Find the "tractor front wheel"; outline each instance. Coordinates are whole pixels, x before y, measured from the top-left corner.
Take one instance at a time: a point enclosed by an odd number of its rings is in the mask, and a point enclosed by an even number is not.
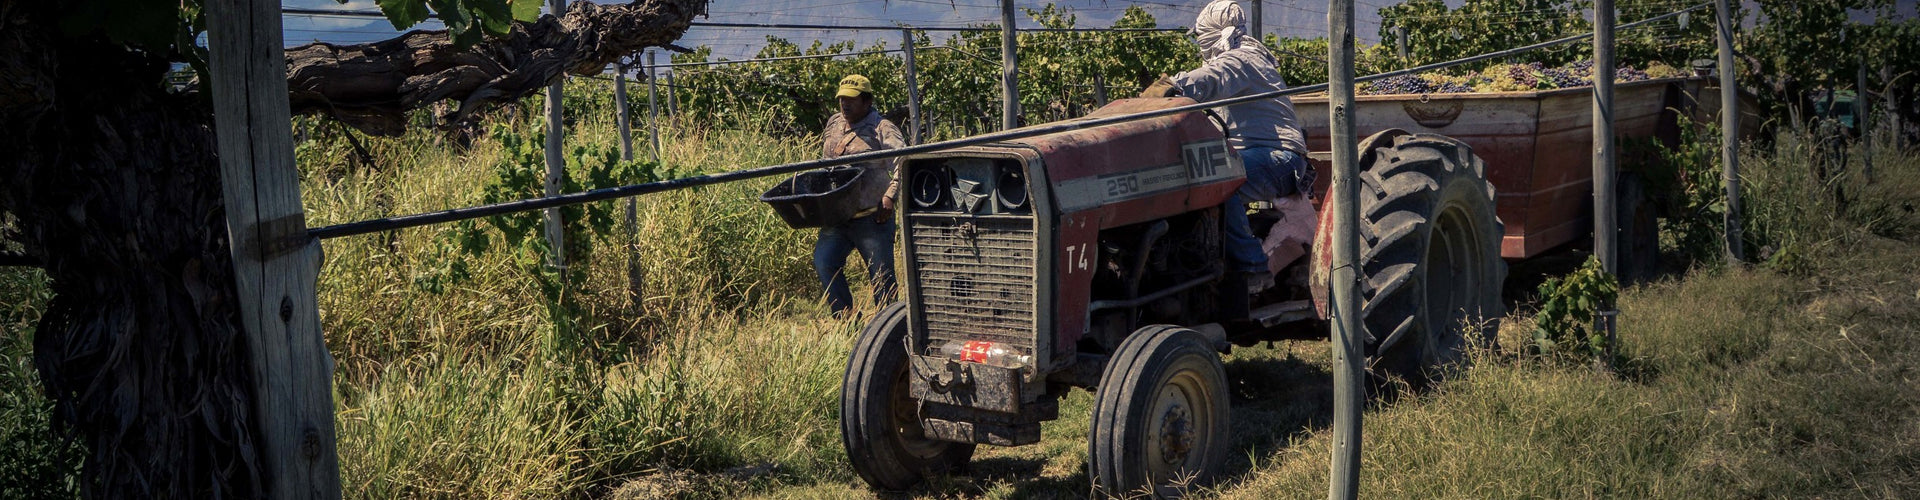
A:
[[[1155,325],[1142,328],[1123,341],[1105,366],[1097,388],[1089,438],[1089,470],[1097,493],[1130,499],[1144,493],[1154,498],[1178,498],[1190,489],[1204,485],[1223,460],[1228,446],[1229,404],[1224,368],[1217,353],[1200,333],[1171,325]]]
[[[862,479],[879,491],[902,491],[927,478],[943,474],[968,462],[976,445],[935,440],[924,435],[914,399],[910,396],[908,355],[905,344],[908,333],[907,309],[905,303],[894,303],[885,308],[865,326],[852,351],[844,377],[841,399],[841,420],[842,440],[852,466]]]

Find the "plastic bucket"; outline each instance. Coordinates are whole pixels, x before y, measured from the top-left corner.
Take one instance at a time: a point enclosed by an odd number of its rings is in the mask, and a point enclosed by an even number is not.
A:
[[[871,194],[875,185],[884,189],[885,181],[884,176],[871,173],[866,169],[853,166],[803,172],[773,186],[759,197],[760,201],[766,203],[793,229],[834,226],[851,219],[859,212],[876,205],[877,196]]]

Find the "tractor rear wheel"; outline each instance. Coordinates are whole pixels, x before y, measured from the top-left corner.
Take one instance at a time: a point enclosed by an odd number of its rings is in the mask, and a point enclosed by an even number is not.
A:
[[[852,351],[844,378],[841,399],[841,420],[842,440],[852,466],[862,479],[879,491],[899,491],[963,465],[971,458],[976,445],[935,440],[924,436],[915,401],[910,395],[908,354],[905,345],[908,329],[906,304],[897,302],[883,309],[863,330]]]
[[[1362,316],[1369,339],[1370,364],[1375,373],[1399,376],[1415,387],[1424,387],[1441,367],[1462,360],[1470,327],[1480,331],[1491,341],[1494,331],[1487,321],[1505,314],[1500,294],[1508,269],[1500,254],[1504,224],[1496,217],[1494,189],[1485,176],[1485,165],[1466,144],[1446,136],[1389,130],[1363,141],[1361,183],[1359,206],[1361,214]]]
[[[1098,384],[1089,433],[1089,467],[1095,490],[1107,496],[1133,498],[1145,493],[1154,498],[1177,498],[1192,487],[1204,486],[1224,459],[1228,445],[1229,411],[1225,371],[1216,351],[1200,333],[1176,326],[1155,325],[1142,328],[1124,340],[1108,360]]]

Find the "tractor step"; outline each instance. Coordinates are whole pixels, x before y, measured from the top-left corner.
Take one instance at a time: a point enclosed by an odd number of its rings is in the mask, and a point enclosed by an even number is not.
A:
[[[1287,323],[1313,319],[1317,316],[1310,300],[1295,300],[1266,305],[1250,312],[1249,317],[1263,327],[1268,328]]]

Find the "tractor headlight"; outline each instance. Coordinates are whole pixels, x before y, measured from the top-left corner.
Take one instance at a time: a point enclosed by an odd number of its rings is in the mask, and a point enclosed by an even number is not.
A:
[[[909,185],[912,202],[919,208],[933,208],[939,206],[947,198],[953,176],[951,170],[944,166],[939,166],[930,168],[916,169],[913,173]]]
[[[1018,167],[1001,167],[997,175],[995,185],[995,199],[1002,208],[1009,211],[1019,210],[1025,208],[1029,201],[1029,195],[1027,189],[1027,184],[1024,173]]]

